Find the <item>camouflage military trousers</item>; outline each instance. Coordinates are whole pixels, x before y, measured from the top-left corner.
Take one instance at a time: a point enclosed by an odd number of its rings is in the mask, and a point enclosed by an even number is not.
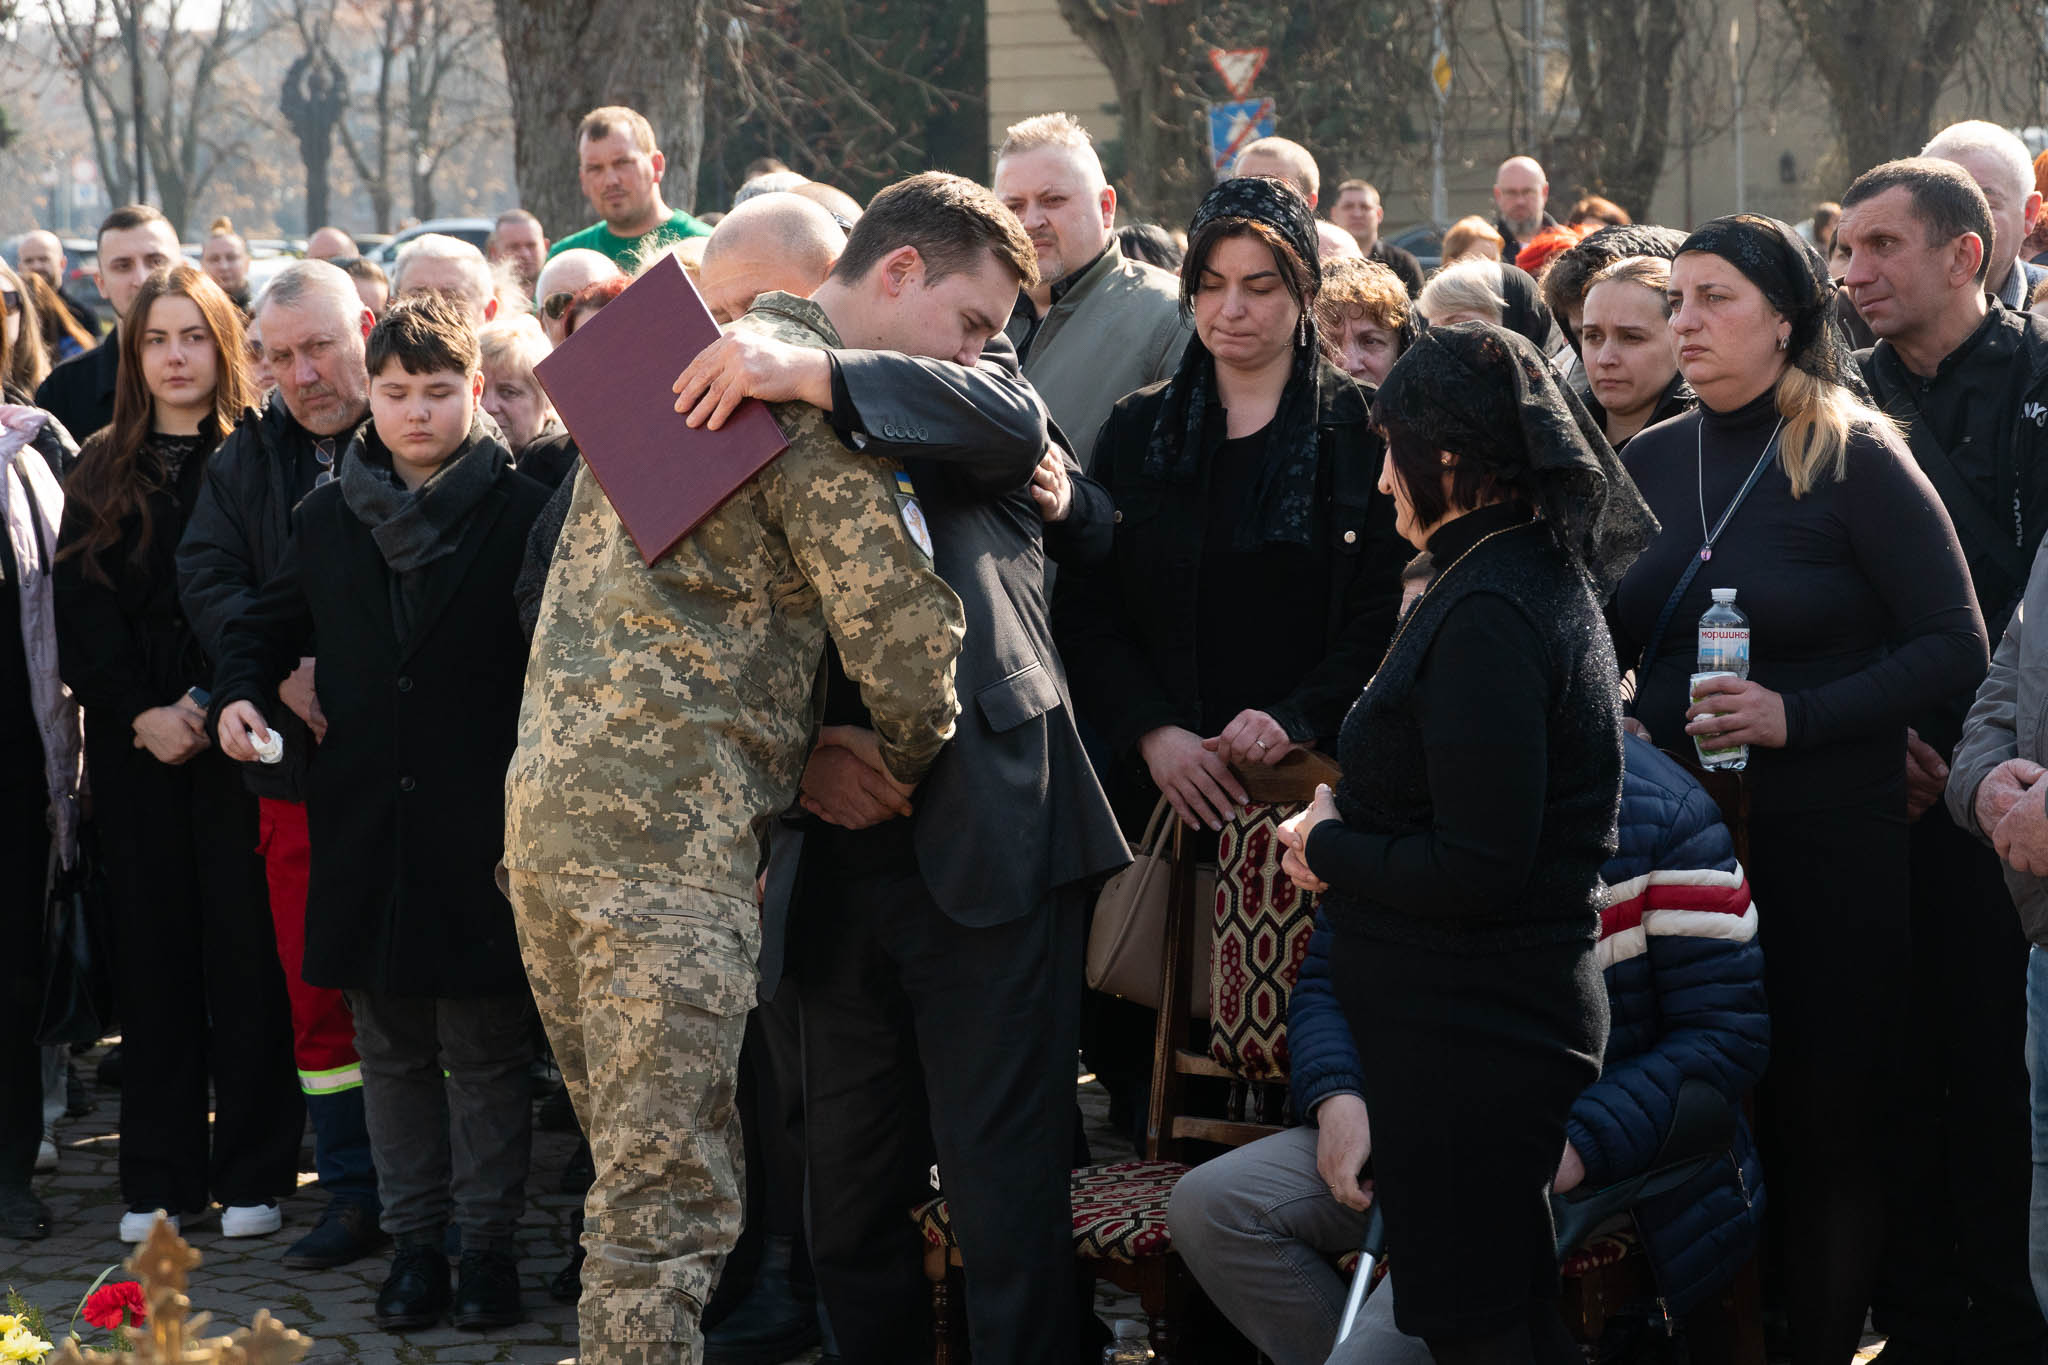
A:
[[[698,1319],[741,1228],[744,1197],[742,1143],[735,1103],[737,1065],[747,1012],[754,1004],[759,930],[755,904],[691,887],[645,881],[512,871],[511,891],[522,952],[546,1031],[593,1152],[596,1178],[587,1196],[578,1350],[582,1365],[696,1365],[703,1351]]]

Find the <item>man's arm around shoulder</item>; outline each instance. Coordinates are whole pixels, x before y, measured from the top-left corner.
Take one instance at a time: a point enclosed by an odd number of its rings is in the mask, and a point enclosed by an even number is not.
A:
[[[778,412],[791,443],[776,464],[767,492],[799,568],[819,592],[825,620],[849,677],[858,685],[880,739],[883,762],[897,781],[911,785],[922,779],[953,732],[957,709],[953,672],[965,627],[960,601],[932,568],[922,510],[912,497],[898,497],[895,464],[846,451],[815,409],[789,408]]]

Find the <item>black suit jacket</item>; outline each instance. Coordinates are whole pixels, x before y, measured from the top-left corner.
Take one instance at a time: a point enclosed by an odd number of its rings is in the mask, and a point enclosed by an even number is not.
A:
[[[77,441],[81,443],[112,421],[120,348],[116,333],[91,350],[76,356],[53,369],[36,390],[35,405],[55,415]]]
[[[392,613],[390,572],[367,527],[348,509],[338,482],[314,489],[297,507],[281,564],[252,606],[226,627],[214,701],[215,714],[233,700],[252,700],[272,722],[280,712],[276,684],[320,641],[319,695],[330,726],[310,769],[307,800],[312,849],[303,976],[312,985],[398,994],[457,997],[521,992],[526,984],[509,905],[493,878],[503,847],[503,781],[516,741],[527,648],[510,592],[531,523],[548,496],[544,488],[507,467],[469,516],[454,550],[424,567],[424,595],[412,629],[401,639]]]
[[[1052,429],[1034,389],[1017,375],[1010,347],[992,343],[975,370],[886,353],[838,352],[834,421],[868,451],[902,459],[927,514],[937,570],[962,600],[967,625],[955,681],[962,708],[956,732],[914,797],[912,838],[919,870],[938,907],[955,921],[975,928],[1008,922],[1037,910],[1054,888],[1098,880],[1129,863],[1129,853],[1077,732],[1062,662],[1053,643],[1045,584],[1047,553],[1068,564],[1101,560],[1111,549],[1113,509],[1106,491],[1083,476],[1070,453],[1058,445],[1075,490],[1066,520],[1044,527],[1027,485]],[[762,999],[770,997],[779,979],[787,916],[800,878],[830,870],[803,867],[803,833],[812,818],[793,811],[771,837],[762,955]]]

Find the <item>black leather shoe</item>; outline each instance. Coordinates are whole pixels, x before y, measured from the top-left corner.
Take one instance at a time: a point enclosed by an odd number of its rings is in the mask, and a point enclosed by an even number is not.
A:
[[[435,1326],[448,1311],[451,1299],[449,1267],[436,1237],[433,1244],[401,1244],[394,1254],[389,1275],[377,1298],[373,1319],[377,1327],[393,1332]]]
[[[788,1237],[767,1236],[752,1288],[744,1300],[724,1319],[705,1333],[704,1365],[780,1365],[820,1342],[816,1307],[809,1297],[798,1292],[790,1276],[794,1240]]]
[[[48,1210],[41,1200],[26,1186],[0,1187],[0,1237],[21,1240],[42,1240],[50,1235]]]
[[[98,1107],[98,1101],[75,1061],[66,1059],[66,1115],[73,1118],[82,1117],[91,1113]]]
[[[117,1043],[108,1049],[98,1064],[95,1071],[96,1086],[101,1089],[118,1091],[121,1085],[123,1054],[122,1045]]]
[[[560,1303],[573,1305],[579,1302],[581,1293],[580,1274],[587,1254],[580,1240],[584,1226],[584,1214],[580,1209],[572,1213],[570,1226],[571,1256],[565,1267],[549,1280],[548,1291],[551,1298]]]
[[[390,1239],[379,1227],[376,1211],[358,1204],[331,1202],[312,1229],[286,1251],[282,1264],[291,1269],[324,1269],[343,1265],[382,1249]]]
[[[521,1304],[516,1256],[509,1251],[481,1250],[465,1252],[462,1257],[453,1318],[455,1326],[464,1329],[481,1329],[513,1325],[526,1320]]]

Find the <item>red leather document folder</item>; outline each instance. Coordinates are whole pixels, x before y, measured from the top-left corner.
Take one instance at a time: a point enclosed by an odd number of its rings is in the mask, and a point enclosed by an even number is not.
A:
[[[690,360],[720,336],[720,329],[678,261],[667,254],[535,367],[535,373],[646,563],[652,564],[788,446],[786,439],[765,405],[748,399],[717,432],[687,426],[684,416],[675,412],[672,384]]]

